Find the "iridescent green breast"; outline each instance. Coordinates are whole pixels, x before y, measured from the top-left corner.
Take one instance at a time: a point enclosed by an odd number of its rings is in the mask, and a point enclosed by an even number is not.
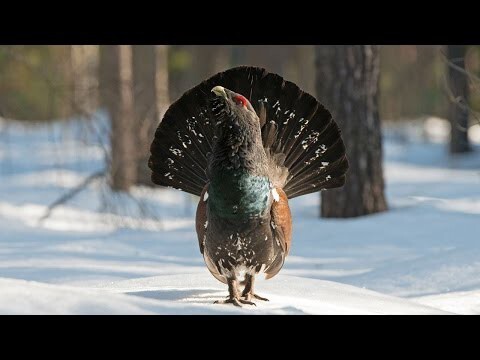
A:
[[[209,187],[209,209],[218,216],[226,218],[244,218],[260,216],[264,213],[268,206],[270,183],[268,178],[264,176],[253,175],[249,173],[244,169],[239,169],[235,170],[224,170],[215,174],[211,180]]]

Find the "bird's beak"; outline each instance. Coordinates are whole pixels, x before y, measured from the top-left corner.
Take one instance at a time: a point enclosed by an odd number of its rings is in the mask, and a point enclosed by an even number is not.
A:
[[[220,86],[216,86],[211,90],[216,96],[220,96],[226,99],[227,97],[227,95],[225,91],[224,87]]]

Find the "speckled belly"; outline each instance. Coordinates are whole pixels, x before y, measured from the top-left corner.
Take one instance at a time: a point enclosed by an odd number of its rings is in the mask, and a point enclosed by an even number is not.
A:
[[[282,256],[280,245],[275,241],[270,222],[270,215],[261,219],[250,219],[243,221],[234,221],[213,216],[209,216],[208,226],[205,239],[205,248],[204,255],[207,266],[212,273],[216,272],[225,277],[234,277],[241,280],[246,273],[253,274],[265,271],[275,260],[277,256]]]

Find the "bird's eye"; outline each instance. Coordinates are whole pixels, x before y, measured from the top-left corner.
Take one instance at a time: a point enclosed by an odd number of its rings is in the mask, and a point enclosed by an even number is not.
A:
[[[245,97],[241,95],[238,95],[233,98],[236,104],[239,105],[244,106],[242,107],[247,107],[247,102],[248,102],[246,98]]]

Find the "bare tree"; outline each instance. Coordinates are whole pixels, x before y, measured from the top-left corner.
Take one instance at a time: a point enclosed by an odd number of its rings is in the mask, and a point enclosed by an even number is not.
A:
[[[379,63],[378,46],[368,45],[340,45],[336,46],[316,46],[316,67],[317,71],[316,84],[318,98],[331,112],[341,129],[345,143],[350,164],[350,169],[347,175],[346,183],[343,188],[330,190],[322,193],[321,212],[322,217],[352,217],[365,215],[387,210],[387,205],[384,193],[384,184],[382,164],[382,148],[380,123],[378,107]]]
[[[449,90],[455,100],[450,102],[449,107],[449,118],[451,126],[450,152],[453,154],[460,153],[469,152],[471,149],[468,138],[469,107],[468,106],[469,93],[468,88],[468,81],[465,70],[465,58],[467,46],[463,45],[447,45],[447,57],[449,62],[456,66],[448,66],[448,82]],[[463,104],[467,106],[460,106]]]
[[[168,59],[167,46],[145,45],[135,45],[133,48],[133,75],[134,87],[135,131],[137,138],[137,183],[145,185],[153,185],[150,178],[151,172],[148,166],[148,159],[150,155],[150,145],[153,139],[155,131],[169,103],[168,78]]]
[[[72,91],[73,89],[72,99],[74,103],[74,108],[80,108],[86,113],[91,114],[96,110],[98,97],[97,93],[98,87],[98,78],[96,72],[98,57],[98,46],[90,45],[70,45],[70,65],[72,81]]]
[[[134,114],[132,76],[132,50],[130,45],[102,45],[100,49],[100,90],[102,101],[110,115],[111,121],[111,149],[110,182],[113,190],[122,191],[128,191],[131,185],[135,184],[137,172],[136,165],[137,156],[134,132],[135,128],[134,123]]]

